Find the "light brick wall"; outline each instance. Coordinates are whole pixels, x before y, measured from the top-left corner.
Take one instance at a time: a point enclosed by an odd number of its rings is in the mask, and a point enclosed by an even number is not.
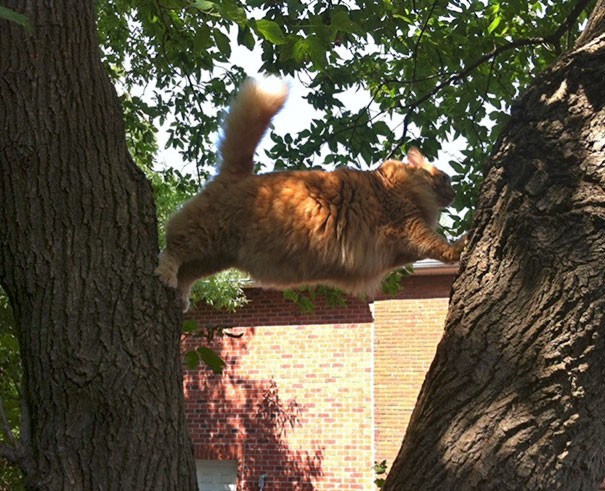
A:
[[[448,303],[448,298],[433,298],[429,299],[406,299],[375,302],[375,324],[376,328],[375,343],[375,458],[379,462],[386,458],[389,469],[398,453],[419,392],[441,336]]]
[[[374,459],[392,464],[398,450],[419,389],[442,331],[451,279],[447,277],[415,277],[407,280],[403,291],[396,300],[378,300],[371,304],[350,298],[346,307],[329,307],[319,298],[313,313],[304,314],[278,292],[250,289],[246,292],[251,303],[234,314],[221,313],[202,306],[192,316],[202,325],[236,326],[231,333],[244,333],[240,339],[224,338],[215,340],[214,347],[229,364],[220,377],[203,368],[185,373],[186,410],[197,459],[238,459],[239,491],[256,490],[259,475],[269,475],[266,489],[273,491],[315,490],[324,491],[372,490],[374,476],[371,468]],[[193,346],[191,339],[184,346]]]

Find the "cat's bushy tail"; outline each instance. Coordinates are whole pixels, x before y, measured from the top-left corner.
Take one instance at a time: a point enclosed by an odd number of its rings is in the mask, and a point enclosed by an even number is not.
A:
[[[219,145],[219,149],[221,156],[221,162],[219,174],[220,178],[239,178],[252,174],[254,169],[254,162],[253,158],[256,147],[267,129],[273,116],[283,107],[288,95],[288,85],[281,81],[273,80],[256,81],[250,78],[244,82],[232,103],[228,114],[223,124],[223,135]]]

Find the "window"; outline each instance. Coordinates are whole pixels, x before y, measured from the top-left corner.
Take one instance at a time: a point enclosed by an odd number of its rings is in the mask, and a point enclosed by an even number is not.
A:
[[[237,460],[196,460],[197,478],[199,491],[236,491],[237,477]]]

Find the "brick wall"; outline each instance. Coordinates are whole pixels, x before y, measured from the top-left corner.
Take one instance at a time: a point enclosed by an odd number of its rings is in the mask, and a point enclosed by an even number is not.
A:
[[[374,460],[387,459],[390,465],[395,457],[425,372],[431,362],[442,328],[452,276],[418,276],[407,280],[403,291],[396,300],[379,299],[370,304],[350,298],[346,307],[330,307],[320,297],[313,313],[304,314],[280,293],[255,289],[246,290],[250,303],[235,314],[220,313],[202,305],[193,315],[200,325],[236,326],[230,332],[244,335],[239,339],[221,338],[214,341],[214,347],[229,364],[221,376],[202,369],[185,372],[185,390],[188,418],[197,459],[236,459],[238,463],[238,490],[256,490],[259,475],[268,474],[267,489],[274,491],[317,490],[372,490],[374,477],[371,468]]]
[[[380,462],[385,458],[390,466],[393,462],[399,449],[419,392],[441,336],[448,300],[443,298],[417,299],[395,300],[377,302],[375,306],[375,324],[376,328],[375,357],[375,459]]]

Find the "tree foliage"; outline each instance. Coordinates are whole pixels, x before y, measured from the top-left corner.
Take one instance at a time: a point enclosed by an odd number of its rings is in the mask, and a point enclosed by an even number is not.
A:
[[[19,427],[21,412],[20,408],[21,402],[21,385],[22,369],[19,354],[19,348],[13,315],[4,291],[0,288],[0,442],[12,446],[19,435]],[[21,476],[17,469],[9,466],[0,458],[0,489],[8,489],[15,490],[20,489]]]
[[[246,73],[232,61],[232,51],[238,44],[261,58],[260,70],[268,74],[297,77],[308,90],[307,101],[316,112],[309,126],[296,135],[272,134],[272,148],[260,159],[279,168],[310,168],[329,164],[367,167],[389,156],[401,157],[408,143],[415,142],[432,158],[458,138],[462,145],[461,158],[452,161],[458,193],[454,208],[459,211],[473,206],[481,180],[482,165],[507,117],[510,106],[528,82],[576,39],[591,2],[584,0],[561,2],[483,1],[477,0],[440,2],[436,0],[398,1],[305,2],[294,0],[280,2],[198,1],[171,0],[165,1],[99,0],[99,30],[106,66],[124,92],[122,99],[130,129],[142,120],[153,124],[168,124],[168,145],[180,151],[183,159],[195,164],[203,177],[216,162],[215,143],[221,112]],[[133,147],[133,154],[150,155],[156,150],[147,146],[143,137]],[[346,106],[344,94],[360,93],[361,107]],[[131,97],[144,86],[148,97]],[[458,216],[453,223],[458,230],[466,225]]]

